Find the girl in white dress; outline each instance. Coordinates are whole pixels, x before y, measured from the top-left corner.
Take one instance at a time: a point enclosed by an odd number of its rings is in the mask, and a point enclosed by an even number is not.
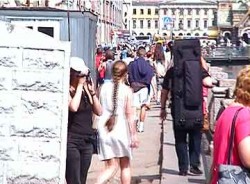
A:
[[[101,117],[97,117],[97,127],[99,135],[99,151],[98,155],[100,160],[105,161],[105,168],[100,175],[97,180],[97,184],[101,184],[106,183],[115,175],[118,169],[117,169],[120,165],[121,173],[121,184],[131,184],[131,176],[130,161],[132,157],[132,148],[138,147],[138,141],[136,133],[136,127],[134,121],[134,110],[132,106],[132,98],[133,94],[131,88],[125,84],[125,80],[127,76],[127,66],[125,62],[121,61],[116,61],[113,66],[112,71],[112,75],[113,79],[112,82],[103,84],[101,87],[99,96],[103,109],[103,113]]]

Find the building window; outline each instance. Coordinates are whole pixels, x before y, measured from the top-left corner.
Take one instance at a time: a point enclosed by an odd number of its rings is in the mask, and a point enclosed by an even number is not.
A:
[[[192,13],[192,9],[188,9],[188,15],[191,15]]]
[[[148,29],[152,28],[151,27],[151,20],[148,20],[147,23]]]
[[[127,24],[125,24],[125,29],[127,29]]]
[[[142,9],[140,9],[140,14],[143,15],[144,14],[144,10]]]
[[[184,9],[180,9],[180,15],[183,15],[184,13]]]
[[[199,20],[196,20],[196,28],[200,27],[199,26]]]
[[[155,28],[158,29],[158,20],[155,20]]]
[[[158,15],[159,14],[159,10],[157,9],[155,9],[155,15]]]
[[[140,27],[142,30],[143,26],[143,20],[140,20]]]
[[[187,27],[190,28],[191,28],[191,20],[188,20],[187,23]]]
[[[38,31],[45,34],[50,36],[53,37],[54,37],[54,28],[52,27],[38,27]]]
[[[136,12],[136,9],[133,9],[133,13],[135,16]]]
[[[196,9],[196,15],[200,15],[199,14],[200,9]]]
[[[208,27],[208,23],[207,20],[204,20],[204,28],[207,28]]]
[[[164,9],[164,15],[167,15],[167,9]]]
[[[204,15],[207,15],[208,13],[208,9],[204,9]]]
[[[125,18],[127,16],[127,12],[125,12],[124,15]]]
[[[136,20],[133,20],[133,27],[135,30],[136,26]]]
[[[148,15],[151,15],[151,9],[148,9]]]

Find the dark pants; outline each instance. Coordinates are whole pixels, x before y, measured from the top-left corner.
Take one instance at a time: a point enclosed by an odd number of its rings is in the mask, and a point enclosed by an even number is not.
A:
[[[85,141],[89,139],[77,137],[71,137],[70,134],[68,138],[67,149],[66,170],[66,178],[67,184],[85,184],[86,182],[89,167],[90,167],[93,151],[93,145],[90,141]]]
[[[190,160],[190,166],[197,166],[197,168],[200,164],[200,156],[201,142],[201,138],[202,134],[200,129],[188,130],[176,130],[174,129],[175,142],[176,154],[177,152],[179,170],[182,171],[186,171],[188,170],[189,162]],[[188,136],[188,143],[187,140],[187,134]]]

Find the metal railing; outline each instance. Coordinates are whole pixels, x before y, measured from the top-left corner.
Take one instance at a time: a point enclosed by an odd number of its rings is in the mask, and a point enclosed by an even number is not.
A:
[[[246,58],[250,58],[250,46],[243,47],[237,46],[239,47],[223,47],[207,48],[203,48],[205,49],[204,56],[206,58],[242,58],[242,57]]]

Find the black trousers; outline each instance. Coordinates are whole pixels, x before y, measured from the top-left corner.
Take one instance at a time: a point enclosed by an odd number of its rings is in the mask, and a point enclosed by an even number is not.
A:
[[[74,136],[69,135],[68,138],[67,148],[66,169],[66,178],[67,184],[84,184],[86,183],[88,171],[90,166],[93,152],[93,145],[90,141],[89,142],[87,137],[85,138]]]
[[[200,129],[188,130],[180,130],[174,129],[175,145],[177,155],[178,159],[178,164],[180,172],[181,171],[187,171],[188,169],[189,163],[190,161],[190,166],[197,166],[197,168],[200,164],[201,141],[202,134]],[[188,137],[188,142],[187,139],[187,135]]]

